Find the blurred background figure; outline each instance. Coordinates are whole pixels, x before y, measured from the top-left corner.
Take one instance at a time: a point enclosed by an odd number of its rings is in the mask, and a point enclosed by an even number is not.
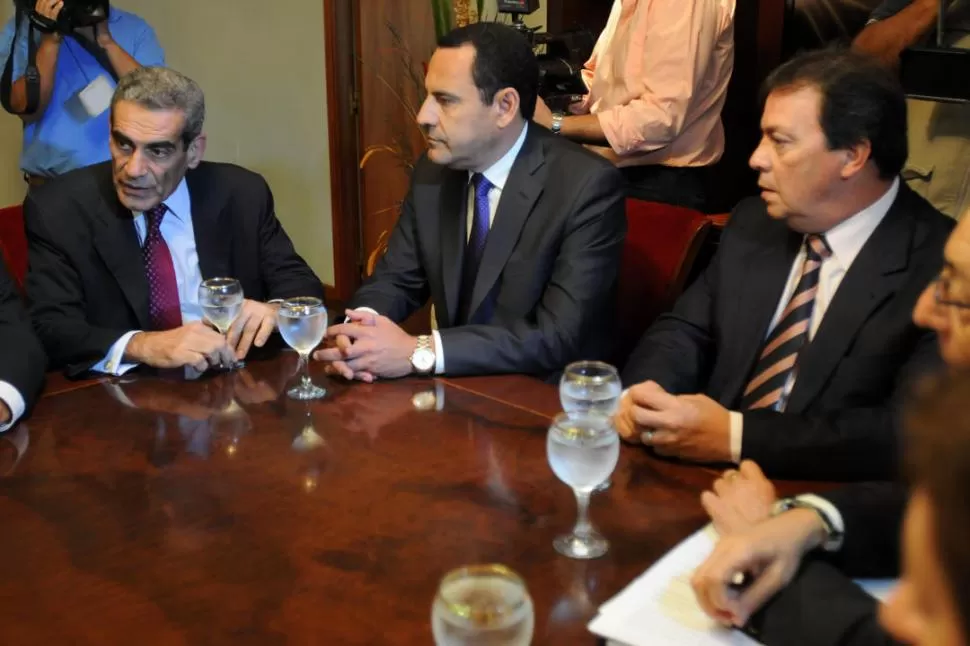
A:
[[[908,114],[909,156],[903,171],[903,177],[912,188],[947,215],[956,218],[970,207],[970,104],[909,98],[907,102]],[[855,39],[853,45],[855,49],[875,55],[893,68],[899,68],[901,54],[906,48],[935,42],[939,0],[886,0],[873,11],[869,23]],[[970,0],[950,0],[944,19],[943,46],[970,49]]]
[[[715,163],[724,152],[724,133],[721,116],[734,63],[734,22],[735,0],[615,0],[610,17],[582,74],[590,93],[570,109],[571,115],[551,111],[540,97],[536,110],[535,121],[557,133],[588,146],[616,164],[627,178],[630,197],[704,210],[707,202],[703,168]]]
[[[137,15],[109,6],[107,1],[65,4],[65,0],[14,0],[17,10],[0,35],[0,69],[5,72],[2,90],[5,108],[22,119],[24,126],[20,166],[29,185],[36,186],[57,175],[109,159],[109,107],[112,93],[118,79],[139,66],[164,66],[164,53],[151,27]],[[28,69],[37,73],[34,82]],[[31,38],[34,42],[34,47],[27,47]]]

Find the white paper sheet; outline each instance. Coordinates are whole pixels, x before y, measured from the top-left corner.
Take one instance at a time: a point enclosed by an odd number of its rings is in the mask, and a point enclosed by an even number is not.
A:
[[[602,605],[598,615],[589,624],[590,631],[607,639],[608,646],[652,646],[671,644],[682,646],[755,646],[759,643],[737,630],[725,629],[705,615],[697,603],[689,582],[691,574],[710,554],[718,538],[716,531],[709,524],[681,543],[614,597]],[[883,600],[891,590],[896,581],[883,580],[856,581],[871,594]]]

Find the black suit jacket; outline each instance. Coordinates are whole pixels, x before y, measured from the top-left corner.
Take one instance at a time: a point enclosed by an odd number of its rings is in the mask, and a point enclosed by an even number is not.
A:
[[[819,553],[808,558],[792,582],[751,619],[745,630],[767,645],[856,646],[880,646],[893,643],[878,625],[878,601],[863,592],[851,579],[897,577],[900,571],[900,534],[908,491],[901,483],[856,483],[824,495],[838,508],[845,524],[845,537],[841,549],[832,555]]]
[[[501,373],[553,374],[573,360],[608,357],[614,292],[626,226],[622,175],[606,160],[533,124],[513,165],[496,211],[473,291],[469,319],[473,324],[457,326],[458,304],[466,236],[468,172],[435,164],[423,157],[416,166],[400,218],[373,276],[354,294],[349,307],[367,306],[399,323],[432,298],[443,348],[446,372],[450,375]],[[492,319],[477,324],[478,313],[487,297],[495,302]]]
[[[902,399],[896,395],[914,376],[940,364],[934,333],[916,328],[911,319],[915,302],[942,266],[942,249],[954,223],[901,183],[898,196],[845,275],[811,343],[801,353],[797,378],[784,413],[763,410],[744,413],[742,456],[757,461],[769,476],[829,480],[879,480],[894,477],[897,452],[893,407]],[[628,385],[651,379],[676,394],[702,392],[735,411],[760,351],[804,236],[790,230],[785,222],[770,218],[760,198],[742,201],[734,211],[712,263],[678,301],[672,313],[662,316],[646,333],[626,365],[622,380]]]
[[[24,205],[30,264],[26,284],[34,326],[54,366],[66,366],[69,377],[79,375],[101,360],[116,340],[132,329],[150,330],[148,285],[132,213],[119,202],[112,182],[110,163],[104,163],[73,171],[29,193]],[[190,195],[194,233],[202,278],[229,276],[239,279],[247,298],[260,301],[304,295],[323,297],[323,285],[294,249],[276,216],[271,192],[262,176],[233,165],[205,162],[185,175]]]
[[[0,252],[0,381],[7,382],[19,391],[25,402],[28,411],[32,408],[42,387],[47,360],[40,343],[34,334],[14,282],[8,273]]]

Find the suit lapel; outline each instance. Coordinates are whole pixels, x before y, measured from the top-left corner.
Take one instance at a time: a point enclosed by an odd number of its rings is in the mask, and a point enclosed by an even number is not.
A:
[[[229,220],[229,198],[225,190],[205,180],[204,162],[199,168],[188,172],[186,177],[191,203],[193,229],[198,255],[200,271],[204,281],[213,277],[233,276],[231,252],[234,231]]]
[[[99,177],[100,207],[97,212],[98,221],[94,235],[94,245],[109,271],[119,285],[129,305],[135,313],[140,327],[150,330],[149,309],[149,290],[141,248],[135,228],[133,214],[119,202],[111,178],[110,165],[104,165],[105,174]]]
[[[467,193],[468,175],[466,171],[458,171],[444,168],[442,184],[438,196],[437,210],[439,215],[440,246],[442,253],[441,279],[444,285],[447,325],[454,325],[458,314],[459,298],[464,250],[466,245]]]
[[[815,336],[799,358],[797,378],[786,409],[796,413],[805,409],[819,393],[853,342],[859,330],[875,309],[898,289],[908,263],[913,224],[900,203],[905,200],[903,185],[894,204],[865,244],[844,277],[824,316]]]
[[[737,368],[731,371],[732,379],[724,390],[731,395],[728,399],[736,401],[744,390],[753,367],[759,356],[771,322],[787,283],[793,263],[801,246],[803,237],[784,226],[782,237],[771,236],[769,240],[759,243],[759,249],[755,252],[743,271],[742,287],[736,299],[736,315],[727,319],[726,323],[734,322],[737,328],[725,330],[724,337],[733,341],[726,350],[732,356],[726,364]]]
[[[503,189],[489,233],[473,291],[469,315],[470,320],[494,286],[506,264],[519,238],[522,229],[543,191],[546,179],[545,157],[540,140],[532,126],[527,134],[521,151],[513,164],[507,181]]]

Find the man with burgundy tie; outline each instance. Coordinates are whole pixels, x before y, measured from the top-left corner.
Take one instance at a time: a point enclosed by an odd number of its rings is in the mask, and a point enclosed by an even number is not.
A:
[[[28,195],[24,204],[30,263],[26,284],[34,326],[55,366],[64,366],[69,377],[93,371],[119,375],[140,364],[161,368],[192,366],[198,370],[231,363],[247,354],[252,346],[263,346],[275,329],[277,306],[268,301],[296,296],[324,296],[321,282],[297,254],[275,215],[271,192],[262,177],[234,165],[203,162],[205,102],[197,83],[168,68],[143,67],[120,79],[111,105],[111,161],[67,173]],[[239,279],[247,300],[226,338],[203,323],[197,290],[204,279],[227,276]]]
[[[919,295],[940,268],[943,246],[953,223],[898,180],[907,152],[905,99],[894,77],[873,59],[845,51],[826,50],[804,54],[779,67],[766,82],[761,142],[751,159],[763,193],[736,206],[712,263],[678,301],[673,311],[652,324],[630,359],[622,375],[629,388],[616,419],[620,431],[627,441],[645,443],[658,453],[701,462],[756,461],[770,477],[839,480],[892,478],[898,457],[894,409],[912,378],[939,363],[934,333],[914,326],[910,316]]]
[[[611,163],[577,145],[529,124],[535,110],[539,72],[530,44],[519,32],[503,24],[479,23],[456,29],[442,38],[429,63],[425,84],[429,93],[416,119],[428,138],[429,151],[414,167],[411,186],[387,249],[371,277],[349,301],[348,319],[327,331],[335,346],[316,352],[316,359],[330,362],[329,371],[360,380],[416,374],[464,375],[498,373],[554,374],[573,360],[607,357],[612,321],[613,297],[625,228],[623,180]],[[429,335],[411,336],[398,325],[431,298],[438,328]]]
[[[37,399],[43,383],[47,361],[44,351],[32,330],[19,292],[7,271],[2,250],[0,248],[0,432],[8,430],[29,410]]]

